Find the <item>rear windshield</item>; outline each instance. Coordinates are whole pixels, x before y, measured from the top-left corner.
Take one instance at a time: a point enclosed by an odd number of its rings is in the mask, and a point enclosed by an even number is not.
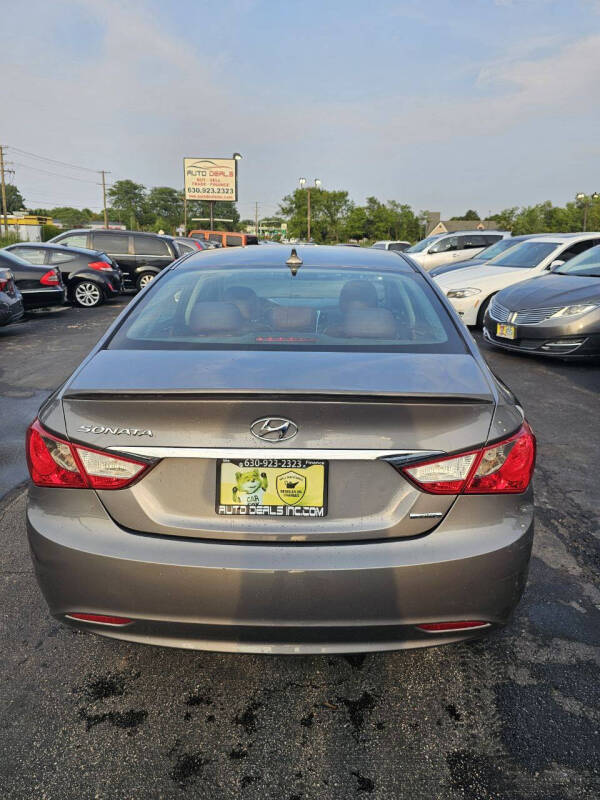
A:
[[[525,241],[509,249],[504,253],[497,256],[491,261],[486,263],[490,266],[501,266],[519,268],[532,268],[536,266],[556,249],[558,245],[556,242],[545,242]]]
[[[368,350],[422,352],[465,352],[465,347],[444,307],[423,278],[415,273],[380,272],[358,269],[305,267],[294,278],[288,268],[259,267],[173,270],[158,281],[126,318],[110,342],[109,349],[252,349]]]

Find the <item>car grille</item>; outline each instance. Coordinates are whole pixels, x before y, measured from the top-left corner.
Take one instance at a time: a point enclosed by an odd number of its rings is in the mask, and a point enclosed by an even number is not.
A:
[[[509,322],[515,324],[535,324],[546,320],[559,311],[563,306],[532,309],[524,309],[514,312],[509,309],[493,298],[491,302],[489,311],[491,316],[495,321],[503,323]]]

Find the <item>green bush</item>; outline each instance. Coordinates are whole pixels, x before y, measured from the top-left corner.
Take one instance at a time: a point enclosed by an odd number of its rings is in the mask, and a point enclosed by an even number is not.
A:
[[[0,248],[3,248],[9,245],[14,244],[20,241],[18,234],[10,233],[7,235],[0,234]]]
[[[53,225],[49,224],[47,225],[43,225],[41,232],[42,241],[45,242],[49,240],[60,233],[61,229]]]

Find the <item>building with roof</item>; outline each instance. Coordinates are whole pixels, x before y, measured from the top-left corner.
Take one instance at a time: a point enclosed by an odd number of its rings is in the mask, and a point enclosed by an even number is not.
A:
[[[442,221],[440,212],[428,212],[427,219],[426,236],[464,231],[485,230],[498,230],[498,223],[493,220],[450,220]]]
[[[42,241],[42,226],[53,224],[53,219],[49,216],[36,215],[18,211],[11,214],[6,214],[6,221],[8,229],[8,233],[16,235],[20,241]],[[4,234],[5,228],[4,224],[5,218],[0,212],[0,233]]]

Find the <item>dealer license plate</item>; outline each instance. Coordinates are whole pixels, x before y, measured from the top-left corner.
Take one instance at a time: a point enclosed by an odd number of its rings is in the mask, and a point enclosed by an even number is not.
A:
[[[223,459],[217,461],[216,514],[231,515],[288,518],[326,517],[327,513],[327,492],[328,462],[319,460],[291,459]]]
[[[498,323],[497,328],[496,335],[499,337],[505,338],[513,340],[516,338],[516,331],[513,325],[506,324],[502,324]]]

